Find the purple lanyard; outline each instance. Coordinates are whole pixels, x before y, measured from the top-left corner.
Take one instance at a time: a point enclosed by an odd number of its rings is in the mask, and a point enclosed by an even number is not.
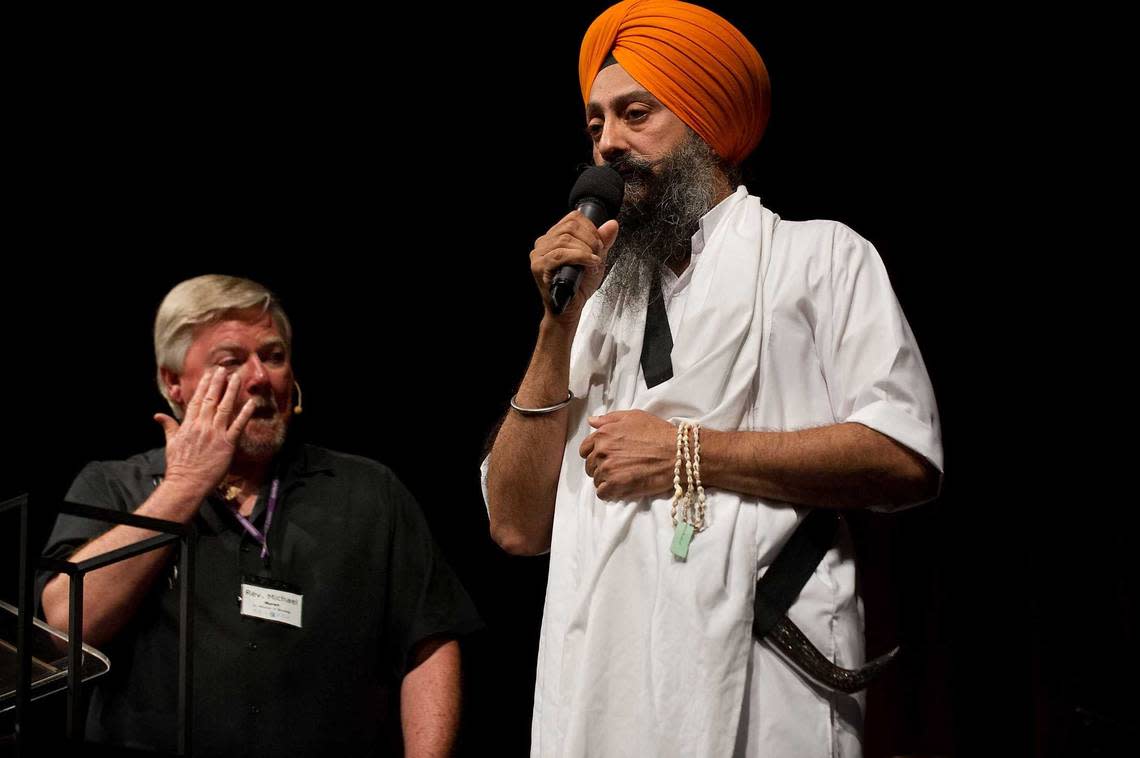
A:
[[[270,492],[265,523],[264,532],[258,530],[245,516],[241,515],[237,506],[232,503],[229,504],[231,511],[248,533],[262,545],[261,557],[263,561],[268,555],[267,537],[277,502],[279,483],[279,479],[275,478],[271,484]]]

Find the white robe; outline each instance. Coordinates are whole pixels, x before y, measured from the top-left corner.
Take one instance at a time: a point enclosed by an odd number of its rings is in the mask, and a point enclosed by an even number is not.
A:
[[[702,219],[691,264],[678,280],[664,282],[673,346],[674,378],[648,390],[639,368],[645,304],[620,304],[610,311],[588,302],[572,349],[570,425],[557,495],[532,721],[533,756],[858,756],[863,698],[832,693],[810,683],[768,646],[750,637],[755,581],[765,570],[807,510],[708,487],[708,529],[694,536],[686,562],[672,558],[670,497],[610,503],[597,498],[577,449],[590,431],[586,417],[636,407],[670,420],[689,419],[715,429],[792,430],[856,421],[892,437],[942,467],[939,425],[931,386],[919,352],[874,247],[843,225],[831,221],[783,222],[741,187]],[[863,619],[855,589],[854,558],[845,527],[788,614],[826,656],[846,668],[863,662]]]

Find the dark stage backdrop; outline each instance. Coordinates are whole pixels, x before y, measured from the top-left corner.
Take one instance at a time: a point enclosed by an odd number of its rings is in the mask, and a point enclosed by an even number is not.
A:
[[[10,253],[4,292],[9,450],[0,497],[33,490],[41,542],[50,526],[50,507],[86,460],[121,458],[161,443],[150,330],[155,309],[168,288],[188,276],[221,271],[255,278],[280,293],[295,325],[295,369],[306,397],[295,431],[313,442],[378,459],[393,468],[416,495],[440,544],[482,612],[489,629],[466,647],[465,754],[523,755],[527,748],[535,660],[548,561],[505,556],[490,540],[477,477],[483,446],[526,366],[541,311],[526,262],[534,239],[562,215],[577,163],[588,159],[576,65],[579,36],[604,3],[591,2],[515,10],[435,10],[362,18],[322,11],[237,18],[187,16],[59,18],[33,30],[38,53],[26,62],[26,147],[33,171],[15,207],[29,233]],[[1008,316],[994,296],[1011,251],[986,200],[1002,191],[1004,70],[986,55],[991,40],[954,13],[772,11],[752,3],[709,3],[737,24],[758,47],[772,75],[773,109],[767,135],[745,168],[748,187],[785,219],[839,219],[876,243],[934,378],[943,421],[947,474],[938,502],[893,516],[855,514],[871,654],[901,641],[904,659],[869,693],[867,755],[1057,753],[1085,733],[1074,707],[1108,731],[1117,713],[1070,625],[1053,624],[1051,584],[1069,590],[1079,581],[1058,565],[1053,546],[1066,539],[1068,559],[1098,565],[1083,522],[1048,527],[1033,516],[1042,501],[1010,454],[1034,442],[1024,425],[1047,394],[1022,378],[1043,369],[1032,342],[1014,338],[1025,319]],[[4,598],[14,597],[14,521],[0,525]],[[1124,594],[1099,585],[1077,608],[1127,605]]]

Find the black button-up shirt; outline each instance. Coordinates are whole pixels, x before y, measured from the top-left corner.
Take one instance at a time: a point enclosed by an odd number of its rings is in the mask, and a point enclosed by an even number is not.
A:
[[[226,504],[212,498],[204,502],[195,520],[199,533],[196,567],[194,637],[194,753],[201,755],[296,755],[334,748],[373,751],[399,743],[396,695],[414,645],[432,635],[460,636],[481,626],[471,602],[436,547],[415,500],[389,469],[376,462],[307,445],[292,445],[278,457],[279,497],[268,536],[269,558],[263,562],[259,544],[243,530]],[[177,726],[178,584],[172,561],[171,570],[152,587],[134,617],[106,649],[112,669],[94,688],[88,720],[88,739],[173,751]],[[69,501],[133,512],[154,491],[166,468],[163,448],[122,461],[90,463],[78,476],[67,496]],[[243,576],[259,576],[294,586],[303,596],[302,628],[241,616],[238,597]],[[110,527],[106,524],[63,515],[53,530],[44,554],[59,559]],[[269,487],[267,483],[249,520],[263,530]],[[39,592],[51,575],[38,577]]]

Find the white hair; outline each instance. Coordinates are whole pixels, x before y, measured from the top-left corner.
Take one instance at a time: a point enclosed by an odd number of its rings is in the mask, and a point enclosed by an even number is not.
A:
[[[249,279],[215,274],[196,277],[179,283],[164,298],[157,312],[154,328],[154,342],[159,390],[177,416],[181,418],[181,410],[171,398],[162,376],[162,368],[181,375],[187,352],[199,327],[218,322],[238,312],[260,307],[260,316],[268,312],[285,342],[287,350],[291,350],[291,325],[277,297],[265,287]]]

